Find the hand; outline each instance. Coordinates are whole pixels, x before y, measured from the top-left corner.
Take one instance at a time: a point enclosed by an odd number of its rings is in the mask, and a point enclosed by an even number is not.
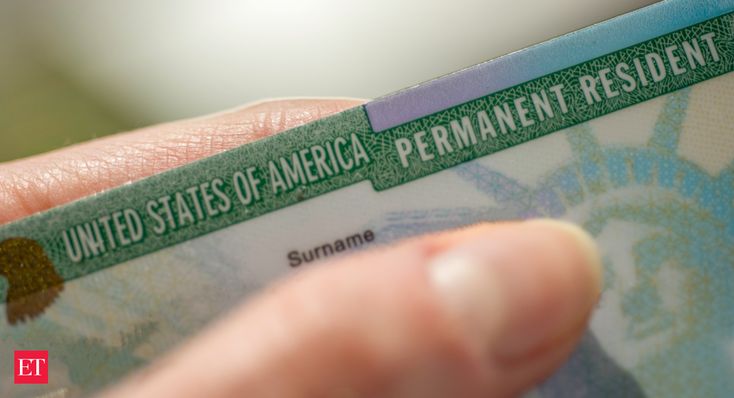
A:
[[[564,361],[584,331],[600,290],[600,263],[593,241],[581,230],[569,224],[544,220],[515,223],[486,224],[405,241],[388,247],[305,268],[253,298],[166,357],[107,392],[107,396],[196,397],[500,397],[517,395],[543,380]],[[359,104],[344,100],[292,100],[256,104],[243,109],[204,118],[166,124],[98,140],[0,166],[0,223],[5,222],[204,157]]]

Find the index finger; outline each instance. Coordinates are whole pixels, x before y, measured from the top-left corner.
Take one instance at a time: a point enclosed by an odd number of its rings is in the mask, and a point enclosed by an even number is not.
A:
[[[95,140],[44,154],[0,165],[0,218],[1,224],[78,199],[82,197],[149,176],[200,159],[361,104],[361,100],[347,99],[294,99],[260,102],[235,110],[199,118],[163,124]]]

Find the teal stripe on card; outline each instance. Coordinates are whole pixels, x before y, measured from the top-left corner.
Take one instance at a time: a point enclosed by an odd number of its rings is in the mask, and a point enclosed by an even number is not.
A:
[[[734,70],[734,36],[730,14],[615,52],[481,98],[458,105],[379,133],[373,132],[364,107],[358,107],[251,144],[0,227],[0,277],[0,294],[8,298],[31,294],[56,281],[54,274],[64,280],[70,280],[108,267],[363,181],[370,181],[376,190],[388,189],[451,167],[528,141]],[[659,68],[643,70],[634,89],[627,91],[623,88],[628,81],[614,72],[619,64],[631,65],[650,54],[663,57]],[[665,53],[675,45],[680,56],[684,43],[697,43],[703,61],[682,73]],[[582,82],[589,77],[596,83],[592,91]]]

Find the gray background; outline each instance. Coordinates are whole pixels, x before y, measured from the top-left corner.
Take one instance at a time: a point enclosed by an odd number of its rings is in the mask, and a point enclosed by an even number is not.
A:
[[[205,1],[143,0],[111,1],[89,0],[40,1],[0,0],[0,161],[31,155],[103,135],[159,122],[202,115],[263,98],[302,96],[336,96],[373,98],[524,47],[655,2],[651,0],[455,0],[451,1],[403,0],[346,1],[332,0]]]

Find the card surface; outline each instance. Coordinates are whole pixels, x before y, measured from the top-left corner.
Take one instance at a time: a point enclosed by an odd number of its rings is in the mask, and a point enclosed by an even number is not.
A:
[[[734,0],[670,0],[386,97],[263,140],[0,227],[0,296],[6,298],[0,313],[0,395],[31,396],[52,392],[81,395],[98,390],[161,355],[248,295],[297,267],[410,236],[485,221],[547,216],[574,221],[593,234],[601,246],[605,268],[605,289],[586,336],[567,364],[532,394],[545,397],[592,396],[731,396],[734,387],[734,115]],[[14,386],[11,359],[15,350],[48,350],[48,384]]]

